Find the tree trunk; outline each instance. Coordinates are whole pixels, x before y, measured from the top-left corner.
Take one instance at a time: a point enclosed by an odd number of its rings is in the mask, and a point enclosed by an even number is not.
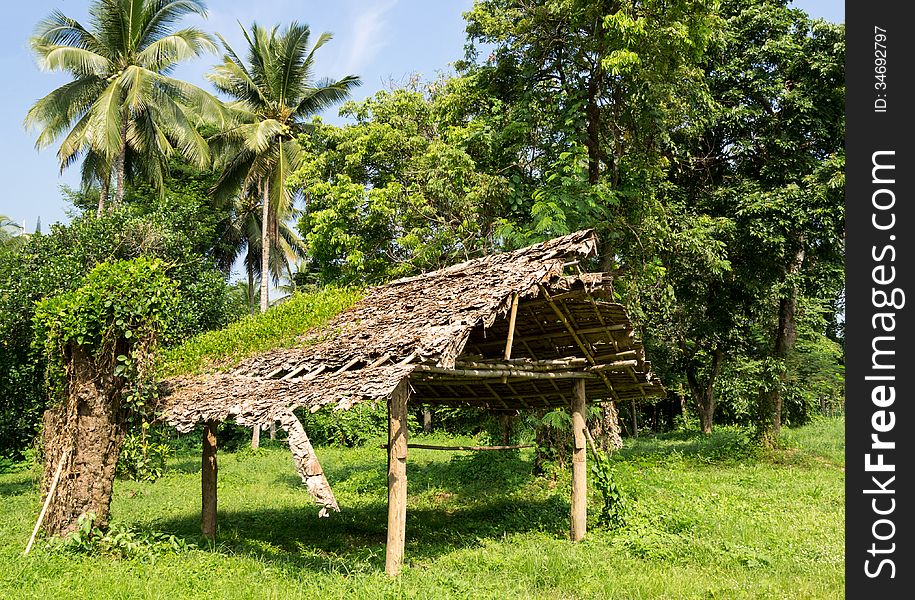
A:
[[[109,198],[110,182],[110,171],[106,174],[108,175],[101,178],[100,183],[99,202],[96,216],[99,217],[104,213]]]
[[[502,445],[509,445],[512,436],[513,422],[512,415],[508,414],[500,414],[500,420],[502,432]]]
[[[773,355],[780,367],[780,371],[768,389],[760,395],[760,412],[757,435],[763,445],[773,448],[780,433],[783,401],[781,390],[788,376],[784,369],[784,362],[794,345],[797,337],[796,324],[797,303],[799,288],[795,279],[799,275],[805,259],[804,238],[797,239],[798,247],[786,271],[786,278],[791,283],[787,295],[779,300],[778,319],[773,347]]]
[[[71,450],[44,521],[43,528],[48,535],[65,535],[75,530],[80,516],[86,513],[95,513],[97,526],[106,527],[108,520],[116,463],[126,433],[125,414],[120,402],[121,382],[109,374],[100,373],[85,347],[73,345],[67,349],[68,377],[68,394],[63,402],[45,412],[43,422],[44,468],[43,491],[46,495],[59,458],[65,449]]]
[[[260,305],[261,313],[266,312],[269,306],[269,283],[270,273],[269,264],[270,260],[269,211],[270,207],[269,180],[265,178],[263,181],[262,227],[261,270]]]
[[[585,109],[586,125],[586,137],[585,144],[588,156],[588,185],[596,185],[600,178],[600,108],[598,104],[598,75],[594,74],[589,79],[587,104]]]
[[[600,404],[600,416],[595,423],[593,429],[597,441],[604,452],[612,452],[622,447],[622,442],[620,426],[618,414],[614,401],[605,401]]]
[[[638,437],[638,427],[637,406],[635,398],[633,397],[630,404],[630,413],[632,424],[632,429],[633,437],[636,438]]]
[[[248,282],[247,294],[248,306],[248,313],[251,314],[254,312],[254,292],[253,288],[254,284],[254,279],[253,266],[249,261],[245,261],[247,262],[246,266]]]
[[[255,425],[252,430],[251,449],[255,450],[259,449],[260,436],[261,430],[261,425]]]
[[[123,107],[121,127],[121,146],[117,157],[116,168],[117,185],[114,206],[118,207],[122,205],[125,192],[126,166],[127,138],[128,114],[128,109]]]
[[[423,433],[428,435],[432,433],[432,413],[429,407],[425,406],[423,412]]]
[[[716,405],[714,386],[724,358],[723,352],[716,348],[713,352],[709,375],[704,383],[700,382],[695,370],[691,368],[686,368],[687,381],[695,404],[699,413],[701,432],[707,435],[712,433],[714,412]]]

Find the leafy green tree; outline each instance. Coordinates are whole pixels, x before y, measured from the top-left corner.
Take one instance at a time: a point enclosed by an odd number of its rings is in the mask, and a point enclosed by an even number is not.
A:
[[[162,188],[166,159],[177,154],[203,168],[209,161],[209,147],[194,125],[200,117],[217,118],[222,108],[215,98],[195,86],[168,76],[178,63],[216,50],[211,37],[195,28],[174,29],[174,25],[188,14],[207,15],[201,0],[95,0],[90,4],[88,28],[56,10],[39,23],[30,43],[42,69],[67,72],[74,78],[35,103],[26,114],[25,126],[39,130],[36,148],[44,148],[63,138],[57,153],[61,170],[83,158],[83,181],[100,183],[99,211],[105,206],[112,174],[116,183],[115,206],[124,199],[129,155],[136,170],[157,188]]]
[[[361,102],[350,102],[343,106],[340,114],[353,118],[353,124],[338,128],[317,121],[310,135],[303,136],[304,160],[291,182],[302,187],[307,201],[298,225],[308,247],[308,272],[324,282],[377,282],[439,267],[496,250],[495,223],[508,198],[508,181],[503,175],[485,172],[491,142],[476,124],[454,117],[454,104],[467,101],[457,96],[464,92],[447,81],[383,91]]]
[[[716,102],[704,120],[674,133],[669,185],[663,191],[678,231],[714,226],[696,234],[703,252],[715,253],[720,261],[718,269],[695,253],[673,245],[665,260],[673,297],[669,314],[658,313],[655,328],[675,349],[671,357],[690,386],[702,412],[713,413],[715,377],[721,370],[743,374],[757,383],[752,393],[759,397],[756,420],[763,442],[773,443],[780,427],[783,397],[790,392],[792,352],[804,311],[832,310],[817,336],[823,337],[843,285],[844,174],[844,28],[815,21],[781,1],[754,2],[735,0],[721,4],[727,25],[724,45],[709,57],[705,67],[707,85]],[[711,427],[711,416],[703,417],[703,431]]]
[[[260,196],[262,207],[261,273],[270,273],[272,240],[277,239],[280,224],[288,217],[293,205],[293,197],[286,185],[289,176],[301,163],[302,152],[297,135],[304,131],[308,117],[345,99],[353,88],[359,84],[358,78],[350,75],[336,81],[313,79],[314,53],[332,38],[330,34],[323,33],[309,49],[309,26],[293,22],[281,32],[277,26],[267,30],[253,23],[250,30],[243,30],[247,44],[247,65],[225,40],[220,37],[225,51],[222,62],[207,75],[217,89],[235,100],[231,105],[231,123],[213,139],[225,156],[224,172],[215,186],[215,195],[223,197]],[[269,278],[264,275],[261,279],[261,310],[265,312],[269,304]]]
[[[769,334],[764,354],[769,381],[759,400],[759,434],[764,443],[773,444],[780,430],[784,388],[788,374],[786,363],[794,349],[803,297],[829,307],[844,287],[844,26],[810,20],[803,11],[789,8],[786,2],[774,0],[767,2],[730,1],[724,5],[732,35],[725,50],[727,59],[710,72],[712,90],[721,100],[724,111],[716,131],[728,195],[735,199],[735,218],[743,237],[741,276],[756,293],[758,325]]]
[[[673,128],[685,126],[708,101],[700,67],[703,55],[715,39],[718,23],[712,1],[698,0],[633,2],[570,0],[482,0],[466,14],[469,43],[467,61],[460,67],[499,105],[501,128],[514,134],[503,141],[514,155],[508,165],[513,186],[533,202],[522,204],[519,216],[527,211],[526,220],[512,224],[511,230],[525,238],[540,239],[586,226],[595,226],[602,237],[601,265],[605,270],[652,259],[648,230],[658,207],[652,194],[664,173],[663,152]],[[480,48],[488,54],[486,60],[478,60]]]
[[[47,393],[42,375],[45,361],[30,348],[35,335],[33,320],[36,302],[75,289],[96,265],[106,262],[144,257],[160,259],[167,264],[169,277],[177,281],[180,301],[170,311],[169,335],[172,341],[179,341],[200,332],[221,327],[238,316],[224,276],[217,267],[213,256],[204,252],[213,246],[211,213],[200,206],[196,195],[150,194],[150,206],[139,199],[98,218],[94,216],[94,205],[88,204],[90,211],[75,217],[69,225],[52,224],[49,233],[31,236],[18,251],[0,252],[0,455],[18,455],[32,443],[47,402]]]
[[[78,519],[86,513],[95,514],[101,527],[106,527],[118,457],[131,419],[149,417],[157,383],[152,376],[155,352],[159,339],[167,333],[178,299],[176,282],[168,278],[166,265],[160,261],[141,257],[134,260],[102,263],[93,268],[76,289],[42,300],[35,309],[35,348],[40,350],[45,360],[50,408],[43,415],[44,490],[49,487],[55,469],[61,464],[80,476],[61,478],[43,521],[44,530],[53,535],[68,534],[76,528]]]

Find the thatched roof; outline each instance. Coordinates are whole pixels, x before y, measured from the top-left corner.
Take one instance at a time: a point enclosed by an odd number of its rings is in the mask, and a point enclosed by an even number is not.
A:
[[[387,399],[399,383],[408,377],[416,402],[457,406],[476,406],[496,411],[568,406],[574,379],[588,379],[588,401],[664,395],[664,390],[653,374],[623,306],[614,302],[608,274],[580,272],[576,261],[594,254],[598,240],[589,229],[519,250],[476,259],[423,275],[401,279],[369,290],[365,298],[320,329],[305,336],[300,347],[274,350],[245,360],[227,373],[174,378],[166,383],[169,391],[164,400],[164,420],[184,432],[200,421],[234,419],[242,425],[264,424],[303,406],[314,412],[325,405],[344,410],[359,402]],[[505,356],[513,301],[518,304],[509,360]]]

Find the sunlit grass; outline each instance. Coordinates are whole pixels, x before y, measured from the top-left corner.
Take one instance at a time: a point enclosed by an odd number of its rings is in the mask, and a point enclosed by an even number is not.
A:
[[[765,455],[745,446],[740,431],[725,429],[706,439],[697,434],[674,434],[637,440],[614,459],[618,481],[631,496],[628,527],[615,533],[595,528],[598,498],[592,487],[588,538],[581,544],[569,543],[569,473],[561,470],[548,477],[531,476],[532,451],[476,454],[411,449],[408,468],[409,488],[406,567],[401,577],[393,582],[383,574],[386,515],[385,453],[374,444],[357,449],[319,448],[318,453],[343,512],[322,520],[293,470],[289,454],[278,442],[255,454],[249,450],[219,454],[219,541],[212,548],[199,538],[199,453],[185,452],[172,461],[170,474],[154,483],[116,482],[113,519],[136,527],[168,532],[199,545],[194,549],[128,561],[40,550],[25,558],[20,555],[40,507],[31,470],[0,474],[0,597],[131,598],[728,598],[840,598],[844,596],[844,488],[840,448],[844,426],[839,419],[784,432],[784,448]]]

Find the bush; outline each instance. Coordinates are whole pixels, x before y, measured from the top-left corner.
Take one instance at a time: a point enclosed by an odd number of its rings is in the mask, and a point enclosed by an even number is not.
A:
[[[64,540],[52,539],[48,545],[51,550],[63,550],[81,554],[100,555],[116,558],[129,559],[150,559],[165,553],[187,551],[195,546],[175,536],[151,531],[141,531],[123,525],[113,524],[105,531],[95,525],[96,518],[93,513],[86,513],[79,517],[77,530]]]
[[[161,434],[150,434],[150,426],[145,421],[137,431],[128,433],[123,443],[118,460],[116,471],[118,477],[140,481],[154,481],[165,473],[168,459],[172,456],[173,450]]]
[[[68,225],[55,224],[48,235],[33,234],[24,246],[16,251],[0,253],[0,456],[19,457],[35,438],[47,400],[43,377],[45,366],[43,357],[33,350],[33,319],[36,302],[79,288],[91,270],[101,263],[140,258],[158,258],[168,265],[168,275],[177,282],[179,302],[171,312],[169,330],[173,343],[205,330],[224,326],[233,316],[228,287],[212,259],[195,252],[188,236],[175,228],[165,214],[139,215],[125,209],[97,218],[93,215],[78,216]]]

